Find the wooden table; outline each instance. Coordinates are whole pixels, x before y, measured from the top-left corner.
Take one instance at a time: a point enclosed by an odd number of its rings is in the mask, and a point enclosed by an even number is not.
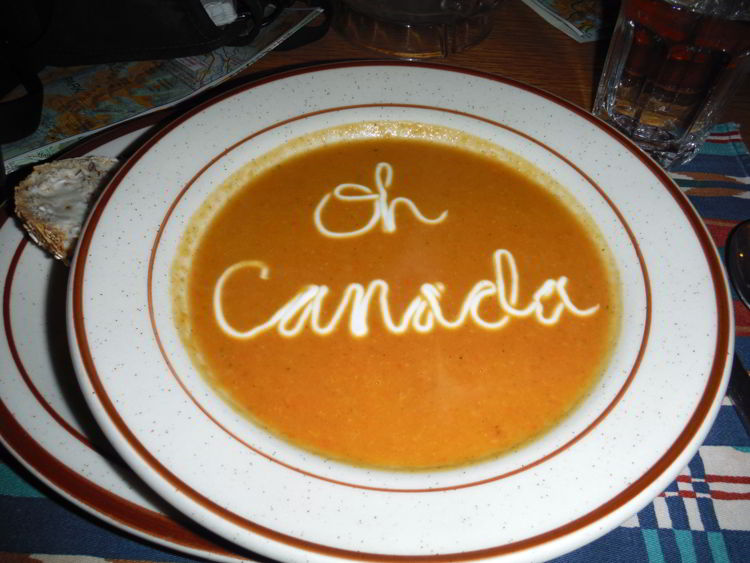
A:
[[[460,54],[435,61],[451,65],[489,72],[520,81],[553,93],[587,110],[591,109],[608,46],[607,40],[590,43],[578,43],[549,24],[519,0],[501,0],[493,15],[494,23],[492,32],[482,43]],[[293,51],[271,53],[250,67],[246,74],[265,72],[314,63],[351,59],[364,59],[383,58],[380,54],[351,44],[333,29],[323,39]],[[750,76],[746,76],[742,89],[734,97],[721,120],[739,122],[747,140],[750,130]]]

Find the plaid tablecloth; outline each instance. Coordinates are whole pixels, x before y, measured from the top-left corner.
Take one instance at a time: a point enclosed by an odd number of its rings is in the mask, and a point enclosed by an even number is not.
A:
[[[716,422],[696,455],[675,481],[645,509],[599,540],[556,560],[563,563],[602,562],[750,562],[750,438],[729,399],[725,398]],[[6,450],[0,447],[0,561],[58,563],[115,561],[182,562],[199,560],[156,547],[109,526],[78,509],[49,490],[18,464]],[[716,127],[700,154],[690,163],[672,172],[672,176],[690,199],[704,220],[722,254],[727,237],[737,223],[750,217],[750,156],[735,124],[723,124]],[[737,351],[745,366],[750,366],[750,312],[736,299]]]

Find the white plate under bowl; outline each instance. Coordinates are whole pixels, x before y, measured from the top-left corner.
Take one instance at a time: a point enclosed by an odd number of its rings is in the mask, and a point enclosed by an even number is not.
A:
[[[128,464],[167,501],[214,532],[242,546],[281,560],[481,559],[495,557],[510,560],[546,559],[583,545],[618,525],[663,490],[692,456],[713,421],[728,378],[734,341],[727,286],[718,256],[697,214],[664,172],[624,138],[579,109],[542,92],[500,78],[433,65],[353,63],[292,72],[226,93],[196,108],[151,139],[119,171],[93,211],[79,245],[69,286],[69,339],[81,387],[101,427]],[[181,345],[170,316],[169,271],[185,222],[217,184],[247,161],[298,135],[339,124],[375,120],[405,120],[450,126],[487,139],[516,152],[560,181],[595,220],[615,255],[623,290],[623,328],[609,369],[583,404],[552,431],[512,454],[452,471],[392,472],[353,467],[310,454],[276,439],[236,414],[198,377]]]
[[[218,561],[254,560],[254,555],[224,544],[185,517],[147,487],[114,452],[91,415],[82,397],[68,351],[65,314],[68,268],[32,243],[19,223],[3,211],[0,215],[0,269],[3,273],[2,325],[0,333],[0,441],[25,467],[55,491],[89,513],[119,528],[156,543],[193,555]],[[66,158],[91,154],[124,158],[148,131],[142,127],[157,121],[151,116],[146,116],[99,134],[66,153]]]

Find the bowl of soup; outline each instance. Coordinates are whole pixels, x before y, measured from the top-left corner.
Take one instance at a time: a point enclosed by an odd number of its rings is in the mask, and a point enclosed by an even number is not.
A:
[[[119,172],[92,214],[75,261],[70,294],[71,332],[79,379],[104,430],[135,471],[175,506],[216,533],[262,554],[282,559],[482,557],[551,557],[592,539],[629,516],[671,480],[704,435],[718,405],[732,343],[724,276],[701,222],[665,174],[623,138],[564,102],[512,82],[431,65],[341,65],[290,74],[220,96],[173,123],[141,149]],[[673,280],[678,263],[687,277]],[[683,392],[665,401],[677,384]]]
[[[187,227],[173,269],[174,314],[184,345],[202,374],[230,404],[256,424],[303,449],[355,465],[407,470],[447,468],[497,456],[540,436],[574,409],[606,371],[621,326],[620,284],[614,257],[592,218],[558,183],[514,154],[458,130],[412,122],[356,122],[298,137],[245,165],[206,199]]]

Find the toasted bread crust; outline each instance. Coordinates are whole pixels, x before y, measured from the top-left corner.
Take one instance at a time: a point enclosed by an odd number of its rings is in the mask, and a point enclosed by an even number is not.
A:
[[[35,166],[32,172],[15,188],[15,212],[32,240],[59,259],[67,263],[72,255],[83,224],[93,203],[118,161],[112,158],[91,156],[60,160]]]

